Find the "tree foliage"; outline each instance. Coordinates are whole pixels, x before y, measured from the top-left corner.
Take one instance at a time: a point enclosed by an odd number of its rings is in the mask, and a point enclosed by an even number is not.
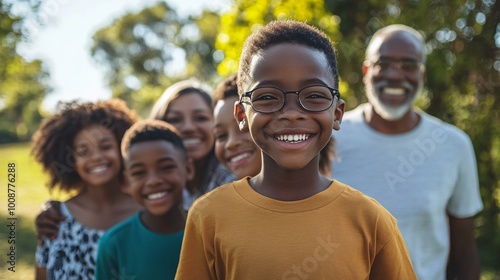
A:
[[[114,97],[122,98],[144,115],[165,88],[177,80],[193,76],[201,80],[211,80],[216,74],[216,65],[213,59],[215,37],[219,21],[218,15],[209,11],[205,11],[199,16],[182,17],[165,2],[159,2],[153,6],[148,7],[137,13],[129,13],[117,19],[110,25],[98,31],[93,37],[94,43],[91,51],[93,58],[107,69],[107,80]],[[189,59],[186,66],[184,61],[176,59],[180,55]]]
[[[338,26],[339,19],[329,12],[325,10],[323,0],[309,0],[305,1],[283,0],[261,0],[257,1],[249,0],[238,0],[234,4],[231,10],[221,16],[221,25],[219,33],[217,37],[216,48],[224,53],[224,58],[218,66],[218,72],[222,75],[226,76],[237,71],[240,56],[244,41],[251,33],[255,28],[265,24],[274,19],[294,19],[302,21],[306,21],[320,28],[326,32],[334,39],[339,39]]]
[[[48,85],[48,73],[41,60],[27,61],[19,55],[16,48],[23,40],[27,39],[26,35],[23,30],[24,17],[12,14],[12,8],[13,2],[4,0],[0,2],[0,62],[0,105],[0,143],[22,140],[27,140],[37,128],[42,118],[42,111],[41,104],[44,98],[50,89]],[[34,13],[38,1],[27,1]]]
[[[478,164],[481,192],[485,208],[477,219],[477,235],[483,267],[493,270],[500,268],[500,99],[500,1],[490,0],[444,1],[438,0],[386,1],[309,0],[301,1],[279,0],[236,0],[231,10],[221,16],[221,26],[215,46],[224,53],[224,59],[217,70],[224,75],[236,71],[243,42],[255,27],[266,23],[273,19],[290,18],[306,21],[323,29],[336,43],[342,92],[349,109],[366,100],[362,80],[361,66],[368,41],[376,30],[388,24],[397,23],[407,24],[420,31],[426,38],[428,54],[426,66],[426,91],[418,104],[429,113],[458,126],[469,134],[474,144]]]
[[[0,83],[0,97],[3,102],[3,107],[0,113],[0,129],[5,131],[6,136],[12,135],[19,140],[28,140],[31,135],[38,127],[42,119],[42,113],[41,104],[48,90],[47,81],[48,75],[43,68],[41,60],[37,60],[30,62],[25,61],[21,56],[17,55],[10,59],[4,70],[3,79]]]

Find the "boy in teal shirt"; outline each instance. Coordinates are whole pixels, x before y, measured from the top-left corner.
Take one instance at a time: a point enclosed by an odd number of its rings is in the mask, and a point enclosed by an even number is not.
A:
[[[129,129],[124,136],[121,149],[124,162],[124,173],[128,183],[124,191],[131,195],[137,203],[143,206],[143,210],[127,220],[109,230],[100,240],[96,268],[96,279],[174,279],[179,259],[180,250],[185,226],[185,214],[182,208],[182,191],[186,183],[195,174],[192,162],[187,156],[182,140],[177,130],[172,126],[164,122],[155,120],[139,121]]]

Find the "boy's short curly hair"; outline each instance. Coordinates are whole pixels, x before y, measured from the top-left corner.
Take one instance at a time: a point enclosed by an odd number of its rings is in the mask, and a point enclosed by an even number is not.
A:
[[[285,43],[292,43],[307,46],[324,53],[328,63],[330,71],[334,78],[336,84],[338,84],[338,76],[336,56],[332,41],[324,32],[315,27],[299,21],[291,20],[275,20],[257,30],[246,39],[240,59],[238,74],[238,86],[240,94],[244,91],[242,86],[248,82],[249,76],[250,64],[253,56],[257,53],[278,44]]]
[[[126,160],[130,149],[134,144],[149,141],[163,140],[172,143],[173,146],[182,151],[187,159],[187,154],[180,132],[172,125],[164,121],[148,119],[146,120],[139,121],[130,127],[126,132],[122,140],[121,149],[122,157]]]
[[[57,109],[58,113],[46,119],[35,133],[32,140],[33,144],[32,149],[32,153],[37,161],[41,163],[44,170],[49,176],[50,180],[48,186],[51,191],[58,185],[61,190],[68,191],[79,188],[82,180],[75,168],[73,142],[75,137],[81,130],[86,128],[91,125],[100,125],[104,128],[110,130],[114,135],[119,147],[123,136],[126,130],[139,119],[137,113],[126,106],[124,101],[116,99],[107,100],[94,103],[90,102],[82,103],[77,101],[63,102],[58,103]]]
[[[238,97],[237,76],[237,74],[232,74],[218,84],[212,95],[214,106],[218,101],[226,99],[230,97]]]

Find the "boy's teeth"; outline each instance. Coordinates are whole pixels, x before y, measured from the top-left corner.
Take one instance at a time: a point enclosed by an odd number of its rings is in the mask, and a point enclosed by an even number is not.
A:
[[[152,200],[158,199],[163,197],[167,195],[167,192],[158,192],[160,193],[155,193],[147,195],[147,199]]]
[[[237,156],[231,158],[230,161],[232,163],[237,162],[241,160],[249,157],[250,155],[250,153],[243,153],[245,154],[241,154]]]
[[[403,95],[405,92],[406,91],[402,88],[386,88],[388,87],[384,88],[384,93],[388,95],[392,95],[396,96]]]
[[[311,136],[307,134],[295,134],[293,135],[280,135],[276,138],[280,141],[295,142],[301,142],[306,140]]]

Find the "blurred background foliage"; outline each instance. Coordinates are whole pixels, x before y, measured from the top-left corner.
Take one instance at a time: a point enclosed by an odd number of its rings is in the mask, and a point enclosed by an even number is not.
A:
[[[480,178],[481,192],[485,208],[478,216],[476,233],[483,268],[500,276],[500,57],[500,0],[412,0],[408,1],[386,0],[379,1],[317,0],[234,0],[231,9],[221,14],[217,11],[205,10],[196,15],[180,16],[169,6],[168,1],[161,1],[136,13],[125,14],[93,35],[92,57],[107,71],[106,80],[115,97],[123,98],[133,108],[145,116],[153,103],[166,87],[174,82],[187,77],[195,77],[212,85],[237,70],[239,57],[244,39],[256,28],[274,19],[295,19],[308,22],[324,30],[334,41],[337,52],[342,93],[349,110],[365,100],[361,69],[367,42],[378,28],[394,23],[406,24],[420,31],[425,37],[428,51],[426,89],[418,104],[424,110],[466,131],[474,143]],[[41,60],[26,61],[15,50],[20,40],[29,40],[23,32],[23,18],[11,14],[13,0],[0,0],[0,95],[0,142],[15,142],[28,140],[39,124],[44,114],[40,103],[49,92],[48,71]],[[37,15],[37,0],[19,0],[27,3],[32,14]]]
[[[41,60],[26,61],[21,55],[19,55],[16,49],[21,40],[29,40],[23,32],[23,18],[16,16],[11,13],[14,1],[2,0],[0,2],[0,144],[4,143],[29,140],[33,132],[37,129],[42,117],[41,103],[46,95],[50,92],[50,87],[48,83],[48,71]],[[37,1],[19,0],[29,6],[32,14],[36,13],[38,6]]]
[[[181,17],[165,2],[159,2],[155,5],[144,9],[137,13],[129,13],[116,20],[110,25],[98,31],[93,37],[94,42],[91,52],[94,59],[107,70],[107,81],[112,91],[113,96],[121,98],[130,104],[143,115],[147,114],[151,106],[164,89],[174,82],[182,78],[194,76],[203,81],[210,81],[215,79],[217,75],[216,69],[217,61],[214,57],[215,49],[214,45],[215,39],[220,22],[219,15],[211,11],[204,11],[198,16]]]

